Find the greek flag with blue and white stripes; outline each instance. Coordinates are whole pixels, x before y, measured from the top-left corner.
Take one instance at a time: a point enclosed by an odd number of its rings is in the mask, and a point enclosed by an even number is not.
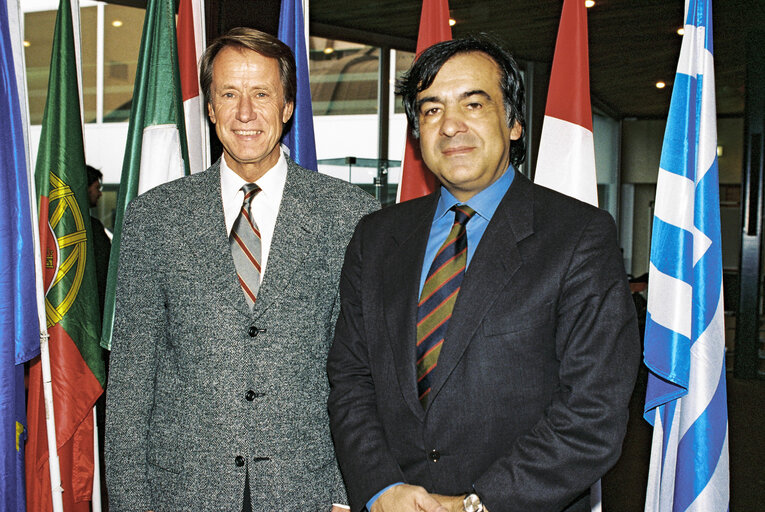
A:
[[[653,439],[645,511],[695,511],[712,512],[729,510],[728,428],[726,394],[721,243],[713,57],[711,0],[686,0],[684,33],[664,139],[657,185],[649,274],[648,309],[645,338],[644,360],[650,371],[645,407],[645,419],[654,425]]]

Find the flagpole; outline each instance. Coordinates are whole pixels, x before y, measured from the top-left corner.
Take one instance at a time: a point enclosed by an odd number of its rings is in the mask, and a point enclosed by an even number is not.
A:
[[[41,364],[45,410],[46,414],[46,424],[49,458],[49,468],[51,483],[51,489],[53,509],[54,512],[63,512],[63,502],[59,459],[57,449],[55,423],[51,373],[49,346],[49,335],[46,328],[43,335],[41,331]],[[41,325],[46,325],[46,319],[43,317]],[[45,307],[41,309],[44,315]]]
[[[101,488],[100,484],[101,480],[100,469],[100,465],[99,442],[98,444],[99,434],[96,408],[94,405],[93,410],[93,427],[94,461],[93,482],[92,489],[91,512],[102,512],[101,495]]]
[[[40,339],[41,372],[46,418],[46,427],[49,461],[49,471],[51,484],[52,512],[63,512],[63,503],[59,460],[57,449],[54,409],[52,397],[52,386],[49,347],[49,334],[47,330],[47,321],[45,303],[45,293],[43,283],[42,257],[39,227],[39,219],[37,205],[37,191],[32,169],[29,151],[29,106],[26,93],[21,112],[24,118],[22,122],[25,142],[27,169],[27,177],[30,206],[30,215],[32,226],[32,237],[34,249],[35,283]],[[26,72],[24,59],[20,60],[16,65],[21,67],[21,73],[17,73],[17,79],[22,90],[26,91]],[[8,6],[13,5],[17,22],[15,26],[21,29],[21,10],[18,2],[9,1]],[[18,41],[22,38],[19,30]]]
[[[197,61],[200,59],[206,47],[205,15],[204,0],[194,0],[192,4],[194,20],[195,46]],[[199,119],[201,127],[200,132],[202,136],[202,155],[203,169],[207,169],[211,165],[211,161],[209,136],[204,97],[200,90],[199,102],[202,114]]]
[[[17,86],[19,92],[23,92],[23,99],[20,103],[20,113],[22,117],[22,129],[24,141],[27,180],[29,196],[29,207],[34,255],[35,283],[38,317],[43,385],[45,399],[46,415],[53,418],[53,411],[50,364],[48,345],[49,336],[47,331],[43,279],[36,186],[31,165],[29,146],[29,108],[26,83],[26,72],[24,58],[15,62]],[[49,468],[51,483],[52,508],[54,512],[63,512],[62,490],[56,443],[55,423],[47,427],[47,437],[49,452]],[[16,54],[22,55],[21,45],[22,37],[21,32],[22,18],[19,0],[7,0],[9,20],[13,19],[16,23],[9,23],[9,29],[14,32],[10,40]]]

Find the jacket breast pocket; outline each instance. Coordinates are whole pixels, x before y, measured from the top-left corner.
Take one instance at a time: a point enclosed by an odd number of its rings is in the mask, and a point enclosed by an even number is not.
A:
[[[494,336],[519,335],[528,332],[538,331],[543,332],[554,332],[554,315],[552,302],[530,307],[525,307],[516,311],[512,306],[504,305],[503,310],[494,312],[499,308],[496,307],[486,315],[482,325],[483,334],[488,337]]]

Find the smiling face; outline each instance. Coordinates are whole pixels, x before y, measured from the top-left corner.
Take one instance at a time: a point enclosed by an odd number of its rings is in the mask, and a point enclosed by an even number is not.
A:
[[[459,200],[463,202],[489,186],[501,176],[510,164],[510,141],[519,139],[523,129],[517,121],[512,128],[507,126],[507,117],[501,88],[499,66],[484,53],[473,52],[458,54],[446,61],[429,87],[418,93],[417,98],[421,153],[426,164],[443,185]]]
[[[280,148],[279,144],[284,124],[292,117],[293,103],[285,101],[277,60],[263,56],[252,50],[229,46],[222,49],[214,59],[208,113],[224,149],[224,157],[228,166],[245,180],[255,182],[278,161]]]

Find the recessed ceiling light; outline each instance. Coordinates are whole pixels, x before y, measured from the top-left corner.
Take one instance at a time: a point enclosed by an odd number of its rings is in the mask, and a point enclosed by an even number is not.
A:
[[[677,29],[677,34],[681,36],[683,36],[685,34],[684,27],[681,27]]]
[[[450,18],[449,21],[449,25],[452,26],[456,25],[456,20],[452,18]]]
[[[595,1],[593,0],[585,0],[585,4],[586,8],[590,8],[594,6],[595,5]]]
[[[112,26],[115,27],[121,27],[123,24],[124,23],[120,20],[115,20],[112,22]]]
[[[326,47],[325,49],[324,47],[323,53],[327,54],[328,55],[334,52],[334,48],[330,47]]]
[[[657,89],[662,89],[666,87],[666,83],[662,81],[657,81],[655,85]]]
[[[23,46],[26,47],[30,47],[31,45],[31,43],[29,41],[25,40],[23,42]]]

